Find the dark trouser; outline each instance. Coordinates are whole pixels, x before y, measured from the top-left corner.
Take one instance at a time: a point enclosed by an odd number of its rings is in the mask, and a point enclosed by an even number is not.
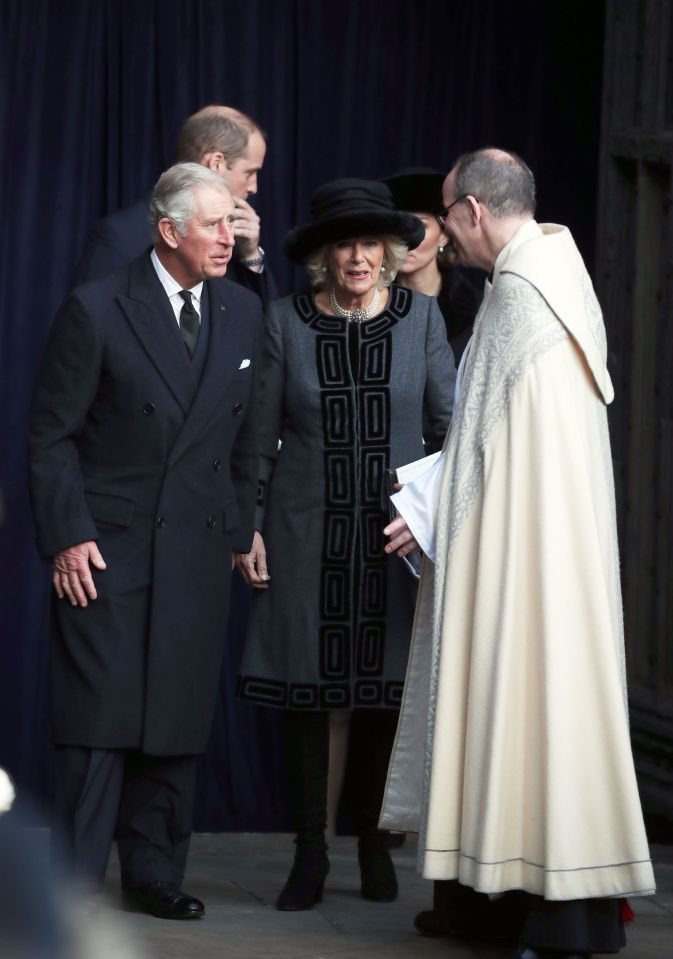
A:
[[[327,816],[327,789],[329,754],[329,713],[325,711],[309,711],[287,710],[284,716],[284,736],[290,795],[296,826],[298,847],[326,848],[325,835]],[[363,773],[358,792],[356,818],[358,836],[379,835],[378,824],[388,768],[399,714],[394,710],[354,710],[350,729],[349,750],[358,750],[358,767]]]
[[[57,835],[67,862],[77,880],[92,889],[99,889],[103,883],[112,840],[116,834],[123,886],[132,888],[158,881],[182,882],[192,828],[197,756],[157,757],[133,751],[64,746],[56,746],[54,802]]]
[[[611,953],[619,951],[625,944],[624,928],[619,913],[618,899],[592,899],[561,901],[548,901],[541,897],[519,891],[511,891],[495,900],[453,880],[434,882],[433,909],[439,916],[456,916],[487,931],[497,931],[534,948],[585,953]]]

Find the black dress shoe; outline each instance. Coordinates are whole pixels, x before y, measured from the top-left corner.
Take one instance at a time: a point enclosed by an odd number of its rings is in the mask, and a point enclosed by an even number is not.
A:
[[[433,910],[425,910],[417,914],[414,920],[414,926],[421,935],[432,938],[450,938],[467,939],[474,938],[476,930],[468,923],[460,923],[453,921]]]
[[[158,881],[145,886],[134,888],[125,887],[123,891],[124,902],[127,908],[148,913],[159,918],[170,919],[193,919],[202,917],[205,912],[204,904],[199,900],[181,891],[174,883]]]
[[[583,953],[553,950],[536,948],[524,945],[522,945],[507,959],[589,959],[589,953]]]
[[[511,923],[504,917],[497,915],[483,915],[479,921],[466,916],[449,915],[432,910],[426,910],[417,914],[414,920],[414,926],[421,935],[432,938],[444,938],[468,940],[477,940],[507,946],[516,944],[520,931],[520,925]]]
[[[472,940],[477,939],[485,941],[498,941],[498,937],[494,937],[487,924],[479,924],[467,919],[447,916],[432,910],[426,910],[417,914],[414,920],[414,926],[421,935],[432,938],[446,938]]]

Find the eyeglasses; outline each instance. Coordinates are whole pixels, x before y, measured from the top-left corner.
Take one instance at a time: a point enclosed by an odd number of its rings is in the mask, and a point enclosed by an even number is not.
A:
[[[472,194],[463,194],[446,207],[444,208],[442,212],[439,216],[440,221],[443,223],[452,207],[464,200]]]

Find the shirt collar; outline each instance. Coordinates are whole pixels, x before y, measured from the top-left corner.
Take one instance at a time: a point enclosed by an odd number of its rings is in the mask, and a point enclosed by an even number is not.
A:
[[[183,288],[165,268],[159,259],[155,249],[153,249],[150,258],[156,273],[169,298],[179,293]],[[189,290],[196,301],[198,306],[201,299],[203,287],[203,280]]]

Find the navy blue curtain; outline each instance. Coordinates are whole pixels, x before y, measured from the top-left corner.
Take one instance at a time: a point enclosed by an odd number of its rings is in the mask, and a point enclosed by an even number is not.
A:
[[[499,0],[92,0],[2,0],[0,7],[0,411],[3,420],[0,465],[0,631],[0,761],[28,791],[48,795],[50,771],[47,683],[49,575],[36,556],[26,489],[25,446],[26,419],[35,368],[46,329],[67,288],[86,233],[97,218],[139,198],[171,162],[181,120],[207,102],[231,104],[253,115],[268,133],[268,154],[255,204],[263,219],[262,240],[282,292],[305,285],[305,278],[282,260],[282,239],[288,228],[307,219],[309,195],[320,182],[342,175],[383,176],[404,165],[421,164],[448,169],[458,152],[488,144],[514,148],[526,158],[539,179],[539,218],[570,224],[590,267],[592,262],[600,104],[603,2],[574,0],[504,4]],[[239,615],[223,669],[223,691],[200,783],[198,826],[213,829],[277,829],[287,825],[276,716],[233,701],[233,686],[243,627]],[[237,585],[237,610],[245,604]]]

